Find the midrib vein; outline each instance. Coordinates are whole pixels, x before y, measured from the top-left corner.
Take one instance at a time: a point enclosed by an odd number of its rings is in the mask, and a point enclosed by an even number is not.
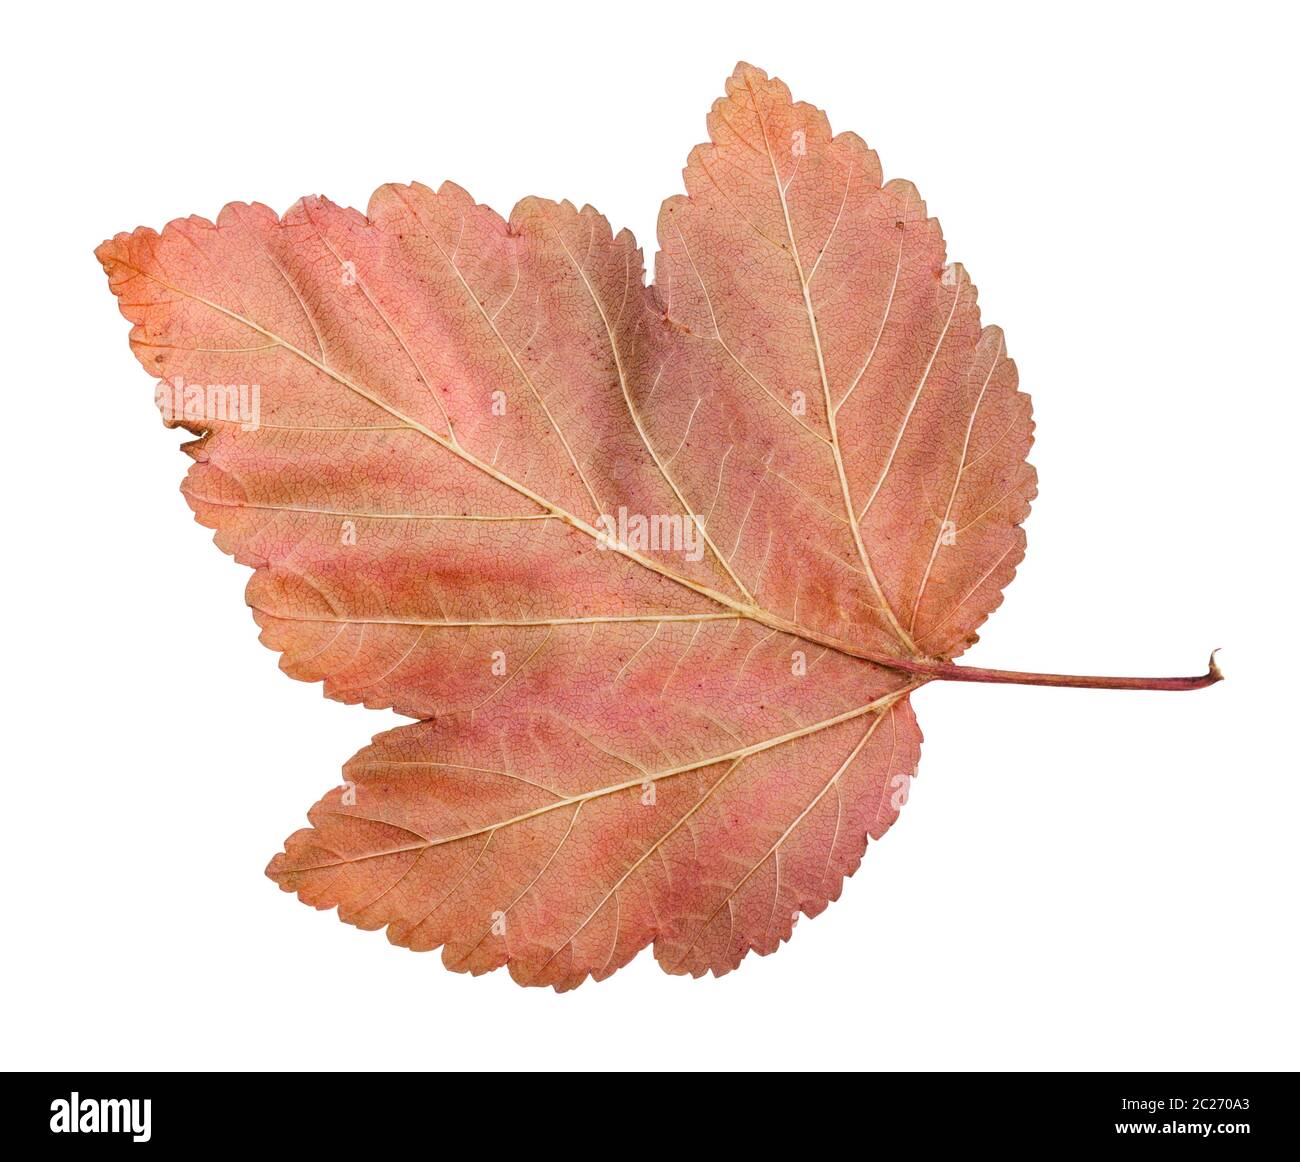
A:
[[[803,302],[814,346],[824,401],[830,445],[847,519],[859,557],[880,606],[894,634],[911,656],[915,657],[919,652],[915,643],[899,621],[872,567],[855,513],[851,492],[837,435],[836,412],[832,399],[818,324],[811,298],[809,283],[805,276],[794,233],[787,201],[758,99],[747,76],[746,85],[760,129],[782,211],[792,258],[801,289]]]
[[[824,633],[798,625],[753,603],[745,602],[683,576],[619,542],[612,541],[590,523],[500,471],[459,444],[453,442],[388,403],[365,387],[253,320],[218,303],[174,285],[152,273],[119,259],[117,265],[132,271],[179,297],[196,303],[249,328],[435,444],[598,543],[645,568],[743,617],[775,630],[880,665],[918,672],[913,661],[886,656]]]
[[[571,625],[681,622],[706,622],[740,620],[743,615],[736,613],[602,615],[520,619],[436,620],[340,616],[326,617],[299,615],[256,606],[257,611],[280,620],[324,624],[365,625],[399,625],[446,628],[512,628]]]
[[[722,754],[701,759],[657,772],[646,772],[626,781],[569,796],[502,820],[441,837],[423,838],[421,843],[408,844],[351,858],[292,868],[294,872],[312,871],[358,863],[413,851],[421,851],[492,833],[546,814],[635,788],[640,789],[648,782],[655,782],[723,763],[734,762],[775,748],[866,715],[883,711],[903,698],[923,683],[911,682],[870,702],[819,722]]]
[[[551,513],[499,514],[410,513],[404,512],[350,511],[277,503],[222,500],[197,494],[185,489],[186,495],[196,502],[219,507],[361,519],[485,523],[509,523],[558,519]],[[406,430],[398,425],[391,430]]]

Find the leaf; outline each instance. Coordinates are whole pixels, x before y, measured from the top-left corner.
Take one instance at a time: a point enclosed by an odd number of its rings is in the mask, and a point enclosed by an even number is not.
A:
[[[262,205],[228,205],[214,224],[197,217],[117,236],[98,250],[143,365],[159,379],[164,419],[196,434],[183,493],[222,549],[254,569],[246,599],[284,671],[343,701],[393,708],[420,721],[383,734],[357,755],[267,871],[287,891],[413,949],[441,948],[448,967],[478,973],[506,964],[519,982],[567,988],[611,974],[651,941],[668,972],[721,973],[787,939],[798,915],[821,912],[903,804],[921,742],[908,695],[929,678],[1040,679],[953,666],[1014,575],[1033,489],[1030,412],[998,328],[981,328],[975,290],[911,184],[883,180],[875,153],[757,69],[740,64],[709,117],[710,143],[692,151],[683,195],[663,204],[654,287],[645,287],[641,252],[592,208],[525,198],[506,222],[455,186],[381,186],[364,215],[309,197],[280,218]]]
[[[512,715],[424,722],[382,734],[344,769],[350,788],[331,792],[310,813],[312,828],[293,835],[268,869],[272,877],[315,907],[338,907],[341,918],[367,930],[387,925],[390,941],[422,951],[442,945],[446,966],[479,973],[507,963],[516,981],[566,988],[613,973],[653,939],[661,965],[670,972],[727,971],[751,948],[767,953],[789,936],[798,912],[819,913],[860,862],[865,835],[880,836],[897,817],[900,791],[917,760],[920,735],[905,699],[898,690],[819,719],[795,707],[735,707],[725,698],[719,714],[692,707],[689,694],[646,701],[635,720],[617,699],[600,699],[576,722],[562,711],[528,705]],[[341,802],[354,789],[355,807]]]

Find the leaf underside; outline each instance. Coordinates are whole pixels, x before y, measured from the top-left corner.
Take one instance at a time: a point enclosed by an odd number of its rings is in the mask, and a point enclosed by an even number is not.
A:
[[[711,141],[690,153],[685,194],[663,203],[652,287],[634,240],[590,208],[525,198],[506,221],[455,186],[381,186],[364,214],[307,197],[281,218],[257,203],[117,236],[97,250],[169,423],[193,432],[184,495],[219,547],[253,569],[246,598],[283,670],[337,698],[418,718],[364,747],[267,870],[286,891],[414,950],[442,947],[446,966],[479,974],[506,964],[516,981],[565,989],[610,975],[649,943],[668,972],[719,975],[788,938],[799,914],[818,914],[896,817],[919,758],[920,735],[908,698],[920,681],[880,660],[950,660],[970,645],[1020,561],[1035,475],[1026,461],[1033,425],[1000,329],[981,326],[974,288],[909,182],[883,181],[875,153],[761,71],[741,63],[708,118]]]

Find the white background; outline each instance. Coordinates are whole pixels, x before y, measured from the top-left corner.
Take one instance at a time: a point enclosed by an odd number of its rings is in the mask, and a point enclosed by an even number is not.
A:
[[[1297,1005],[1296,537],[1297,184],[1292,29],[1273,5],[1194,6],[799,3],[281,5],[89,5],[77,16],[35,6],[7,17],[3,438],[4,667],[2,1065],[22,1069],[1272,1069],[1299,1067]],[[667,977],[646,953],[612,979],[565,995],[517,988],[503,971],[474,980],[302,906],[263,877],[264,865],[357,748],[396,717],[330,702],[280,673],[241,600],[246,571],[215,550],[176,489],[187,462],[162,426],[91,248],[110,233],[255,198],[282,210],[308,192],[360,207],[381,181],[454,179],[503,212],[528,193],[590,202],[652,249],[654,219],[738,57],[770,70],[878,149],[887,175],[914,179],[979,288],[985,320],[1001,323],[1036,411],[1039,484],[1025,564],[967,661],[985,666],[1101,673],[1199,673],[1215,645],[1229,680],[1190,695],[931,685],[915,699],[927,742],[910,806],[824,915],[798,924],[792,943],[720,980]]]

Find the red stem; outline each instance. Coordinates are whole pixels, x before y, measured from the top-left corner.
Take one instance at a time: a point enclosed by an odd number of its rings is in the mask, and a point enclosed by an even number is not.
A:
[[[892,667],[938,680],[1103,689],[1185,691],[1203,688],[1222,680],[1223,676],[1215,660],[1216,649],[1211,655],[1207,672],[1200,676],[1163,678],[1068,675],[986,669],[943,662],[915,662],[899,659],[887,663]]]

